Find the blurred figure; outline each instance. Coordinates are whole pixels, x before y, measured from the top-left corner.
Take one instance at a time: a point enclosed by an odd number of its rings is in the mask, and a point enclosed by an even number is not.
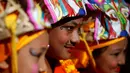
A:
[[[42,25],[42,20],[39,20],[37,21],[38,18],[32,17],[28,14],[31,14],[32,16],[32,13],[27,13],[24,7],[23,8],[23,9],[21,8],[22,4],[18,1],[10,0],[4,1],[6,0],[2,0],[0,3],[0,8],[3,9],[3,10],[0,17],[2,28],[2,29],[7,29],[6,31],[4,30],[2,31],[4,32],[8,32],[7,31],[11,34],[0,34],[1,38],[0,40],[2,40],[0,43],[8,42],[6,43],[10,45],[7,46],[5,46],[4,50],[2,44],[0,44],[0,47],[2,47],[2,54],[3,59],[1,62],[1,68],[8,68],[8,72],[5,72],[6,73],[39,73],[44,72],[51,73],[51,70],[49,65],[45,58],[45,55],[48,49],[49,45],[49,38],[48,33],[45,28],[49,28],[45,25]],[[36,3],[38,2],[31,0],[30,1],[24,0],[25,3],[23,4],[28,5],[27,3],[31,3],[29,5],[34,4],[34,9],[36,6],[34,3],[38,4]],[[11,62],[8,63],[8,66],[5,61],[8,57],[8,56],[12,58],[9,58]],[[11,53],[8,54],[9,53],[5,51],[8,50],[8,46],[9,46],[9,50],[11,50]],[[31,8],[27,10],[29,12]],[[39,11],[42,11],[40,7]],[[2,73],[4,73],[4,71],[3,69]],[[29,6],[27,6],[28,9]],[[5,55],[5,56],[3,55],[4,53]],[[34,21],[35,23],[32,22]],[[3,37],[1,36],[4,35]],[[42,17],[41,15],[40,17]],[[6,52],[7,54],[6,56]],[[5,40],[6,39],[8,40]]]

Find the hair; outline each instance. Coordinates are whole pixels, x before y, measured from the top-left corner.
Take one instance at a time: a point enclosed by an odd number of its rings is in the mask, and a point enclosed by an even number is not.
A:
[[[105,47],[96,49],[92,52],[94,59],[98,57],[104,52],[107,50],[108,46]]]
[[[82,16],[69,17],[65,17],[59,21],[53,24],[51,24],[52,26],[52,28],[54,28],[64,24],[72,20],[73,20],[84,17],[85,16],[80,15]]]

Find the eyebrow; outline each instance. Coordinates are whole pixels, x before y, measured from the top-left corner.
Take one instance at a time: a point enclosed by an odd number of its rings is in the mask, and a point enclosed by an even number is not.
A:
[[[64,24],[74,24],[74,26],[78,26],[76,25],[80,24],[74,21],[71,21]]]
[[[71,23],[75,25],[76,27],[77,25],[81,27],[84,23],[84,21],[79,21],[81,22],[77,23],[73,21]]]
[[[77,23],[73,21],[71,23],[75,25],[76,26],[80,23]]]
[[[117,48],[112,51],[121,51],[119,52],[124,51],[127,49],[121,48]]]

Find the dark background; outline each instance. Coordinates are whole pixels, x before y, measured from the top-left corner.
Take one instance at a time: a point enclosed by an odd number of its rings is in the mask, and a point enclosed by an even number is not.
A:
[[[130,36],[128,39],[128,44],[126,57],[126,63],[123,67],[122,65],[121,72],[119,73],[130,73]]]
[[[130,36],[128,39],[128,44],[126,57],[126,63],[123,67],[122,65],[121,72],[119,73],[130,73]],[[125,0],[129,5],[130,5],[130,0]]]

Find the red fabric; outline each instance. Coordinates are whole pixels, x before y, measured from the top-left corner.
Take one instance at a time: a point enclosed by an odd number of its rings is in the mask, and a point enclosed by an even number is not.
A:
[[[54,71],[54,73],[65,73],[65,72],[62,67],[63,66],[57,66]]]

